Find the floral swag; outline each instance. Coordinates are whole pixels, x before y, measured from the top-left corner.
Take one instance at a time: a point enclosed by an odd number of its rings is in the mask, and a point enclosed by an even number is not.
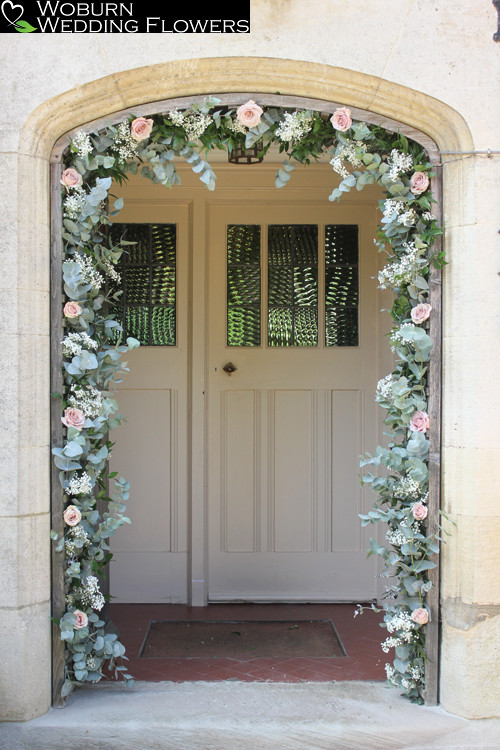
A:
[[[62,180],[64,258],[62,268],[65,297],[62,348],[64,387],[62,402],[65,437],[62,445],[53,449],[64,498],[64,534],[51,534],[64,558],[65,612],[57,621],[65,648],[65,679],[61,694],[66,697],[77,683],[94,682],[113,674],[130,684],[134,680],[123,664],[125,649],[115,634],[107,632],[99,614],[105,602],[98,580],[111,556],[107,539],[129,520],[124,514],[130,485],[106,469],[112,446],[107,434],[122,421],[112,391],[121,373],[127,370],[121,356],[139,344],[134,338],[120,341],[120,326],[113,316],[113,300],[107,291],[108,281],[121,282],[115,266],[129,243],[110,244],[108,227],[124,203],[121,198],[111,203],[109,191],[114,180],[121,184],[131,171],[169,187],[180,183],[175,158],[184,158],[210,191],[215,188],[216,176],[204,157],[213,149],[258,148],[262,156],[275,143],[286,157],[274,180],[277,188],[286,186],[296,163],[308,164],[330,149],[332,168],[341,180],[329,197],[333,202],[352,189],[378,182],[387,196],[379,203],[382,217],[375,245],[389,257],[378,278],[380,289],[391,289],[395,295],[391,313],[394,322],[390,338],[396,361],[394,371],[378,383],[375,398],[386,411],[385,423],[390,430],[390,443],[363,458],[360,465],[384,466],[383,472],[366,473],[361,480],[378,494],[372,511],[360,517],[362,524],[385,523],[387,545],[382,546],[372,539],[369,553],[381,555],[392,584],[386,588],[384,624],[389,634],[381,647],[387,653],[394,648],[392,663],[386,664],[387,679],[411,699],[421,703],[425,687],[425,640],[430,611],[425,599],[431,587],[427,572],[436,566],[439,538],[427,529],[429,474],[427,460],[429,450],[426,376],[432,345],[427,329],[432,308],[428,301],[430,268],[444,265],[443,253],[433,250],[433,240],[442,232],[431,212],[433,200],[430,191],[431,166],[422,147],[405,137],[353,119],[347,107],[338,108],[331,117],[315,111],[295,111],[284,108],[263,109],[252,100],[235,110],[220,106],[220,100],[213,98],[149,118],[133,117],[94,133],[77,132],[66,152]]]

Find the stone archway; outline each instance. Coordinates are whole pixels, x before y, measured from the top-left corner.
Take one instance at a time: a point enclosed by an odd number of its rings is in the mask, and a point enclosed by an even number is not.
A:
[[[20,225],[20,263],[31,263],[35,249],[37,260],[36,274],[47,289],[50,262],[47,204],[49,190],[46,168],[50,158],[53,143],[67,131],[124,109],[137,111],[146,99],[151,103],[182,96],[239,91],[249,93],[271,94],[279,89],[282,95],[312,98],[369,111],[384,125],[386,118],[397,117],[397,121],[424,132],[444,150],[466,151],[471,149],[471,138],[464,119],[441,102],[409,89],[363,74],[316,64],[265,58],[208,58],[197,60],[187,60],[146,67],[103,78],[55,98],[37,108],[26,121],[22,136],[21,173],[32,188],[23,195],[23,210],[34,218],[29,226]],[[48,642],[45,621],[41,617],[38,622],[39,637],[36,652],[30,655],[46,678],[40,686],[37,702],[42,713],[48,706],[49,679],[47,657]],[[48,316],[41,337],[36,343],[39,353],[26,385],[32,394],[48,381]],[[472,178],[463,163],[455,163],[448,171],[461,180],[446,181],[445,198],[449,205],[461,205],[457,184]],[[47,462],[39,461],[36,468],[47,507],[49,498],[47,472],[50,458],[47,454]],[[48,552],[37,561],[45,576],[49,569]],[[22,678],[27,684],[31,669]],[[150,104],[147,111],[156,111],[155,104]],[[445,558],[444,577],[447,572]]]

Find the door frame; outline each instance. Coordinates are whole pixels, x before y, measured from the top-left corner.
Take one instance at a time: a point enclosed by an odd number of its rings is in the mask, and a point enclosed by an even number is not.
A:
[[[60,196],[60,183],[63,153],[80,125],[59,138],[53,148],[50,160],[51,214],[50,222],[51,234],[51,392],[61,392],[62,384],[60,331],[62,324],[62,239],[60,229],[62,225],[62,208]],[[441,271],[433,267],[430,279],[430,300],[434,313],[430,321],[430,335],[434,343],[433,354],[429,367],[430,387],[428,412],[434,428],[430,435],[429,469],[430,473],[429,500],[430,533],[437,530],[440,501],[441,461]],[[191,487],[191,497],[203,498],[203,503],[197,506],[202,512],[192,514],[190,562],[191,606],[203,606],[206,601],[204,573],[207,568],[205,472],[199,472]],[[429,136],[403,123],[369,111],[351,107],[353,117],[408,136],[426,148],[436,172],[433,182],[433,194],[437,202],[435,213],[441,217],[441,168],[439,148]],[[427,628],[427,656],[432,667],[427,680],[428,704],[436,703],[438,686],[439,596],[439,566],[428,573],[433,585],[427,601],[435,614]],[[248,92],[219,95],[223,104],[238,104],[249,98],[259,99],[263,105],[308,109],[329,113],[339,105],[335,102],[298,96]],[[52,612],[55,617],[64,610],[64,588],[62,556],[52,547]],[[205,99],[204,94],[170,99],[133,107],[134,116],[145,116],[162,113]],[[60,688],[64,669],[63,644],[57,625],[52,625],[54,705],[60,705]],[[56,467],[51,462],[51,499],[52,529],[60,535],[63,531],[62,509],[63,500]],[[204,430],[191,430],[191,462],[200,461],[205,466],[206,421],[204,417]],[[51,445],[61,445],[63,428],[60,420],[60,403],[53,398],[51,408]],[[192,355],[205,358],[205,326],[193,317]],[[194,294],[199,290],[206,295],[207,261],[198,264],[193,256],[192,278]],[[191,381],[191,413],[205,415],[203,384]],[[85,127],[93,129],[120,122],[131,110],[130,106],[109,116],[86,123]],[[193,361],[190,375],[204,372],[203,366]]]

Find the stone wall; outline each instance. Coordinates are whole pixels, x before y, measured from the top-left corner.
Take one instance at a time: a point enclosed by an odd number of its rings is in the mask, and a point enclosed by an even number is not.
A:
[[[320,98],[372,111],[404,122],[429,134],[443,151],[500,150],[498,64],[500,45],[491,40],[496,27],[496,9],[486,0],[472,0],[458,9],[444,0],[361,0],[355,4],[342,1],[253,0],[250,35],[37,35],[2,35],[1,183],[3,188],[0,264],[2,357],[0,437],[0,540],[3,564],[0,579],[0,681],[4,720],[23,720],[44,713],[50,705],[49,378],[49,216],[48,164],[53,143],[66,131],[114,111],[175,96],[235,91],[268,92]],[[498,356],[498,264],[495,254],[499,231],[495,209],[500,203],[499,156],[443,154],[444,213],[447,251],[451,262],[444,274],[443,506],[453,523],[442,554],[442,611],[441,702],[448,711],[471,717],[500,716],[498,655],[500,620],[500,514],[495,479],[500,440],[496,423]]]

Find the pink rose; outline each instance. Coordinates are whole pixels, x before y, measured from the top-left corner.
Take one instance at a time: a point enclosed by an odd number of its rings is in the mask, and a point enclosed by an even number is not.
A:
[[[85,425],[86,418],[82,411],[76,408],[69,407],[64,410],[64,416],[60,419],[64,425],[68,427],[73,427],[80,431]]]
[[[88,624],[88,619],[87,614],[79,610],[75,610],[73,613],[76,617],[76,622],[74,626],[75,629],[80,629],[86,627]]]
[[[152,119],[148,119],[141,117],[133,120],[131,124],[131,135],[135,140],[140,141],[148,138],[152,130],[154,122]]]
[[[411,192],[415,195],[419,195],[426,191],[429,186],[430,182],[429,178],[427,173],[421,172],[415,172],[412,176],[410,182],[410,188]]]
[[[82,517],[80,511],[77,507],[73,505],[69,505],[65,510],[63,514],[63,518],[66,524],[70,526],[75,526],[80,522]]]
[[[416,608],[412,613],[411,618],[416,624],[421,625],[425,625],[429,619],[429,615],[427,610],[423,608]]]
[[[416,411],[413,415],[410,420],[409,427],[413,431],[424,433],[428,430],[430,425],[428,413],[421,411]]]
[[[419,324],[423,322],[428,319],[432,310],[432,306],[428,303],[420,303],[411,309],[411,318],[414,324]]]
[[[80,316],[82,312],[82,309],[78,303],[70,301],[65,304],[63,312],[65,316],[69,318],[76,318]]]
[[[343,132],[348,130],[352,124],[351,113],[349,109],[345,107],[337,108],[336,110],[330,119],[330,121],[335,129]]]
[[[63,185],[68,188],[73,188],[81,186],[83,181],[82,175],[74,168],[67,168],[62,174],[60,182]]]
[[[247,103],[240,106],[237,111],[237,118],[240,123],[250,128],[254,127],[260,123],[261,116],[263,113],[263,109],[251,99]]]
[[[422,521],[427,517],[428,513],[428,509],[423,503],[419,502],[412,505],[412,512],[415,520]]]

